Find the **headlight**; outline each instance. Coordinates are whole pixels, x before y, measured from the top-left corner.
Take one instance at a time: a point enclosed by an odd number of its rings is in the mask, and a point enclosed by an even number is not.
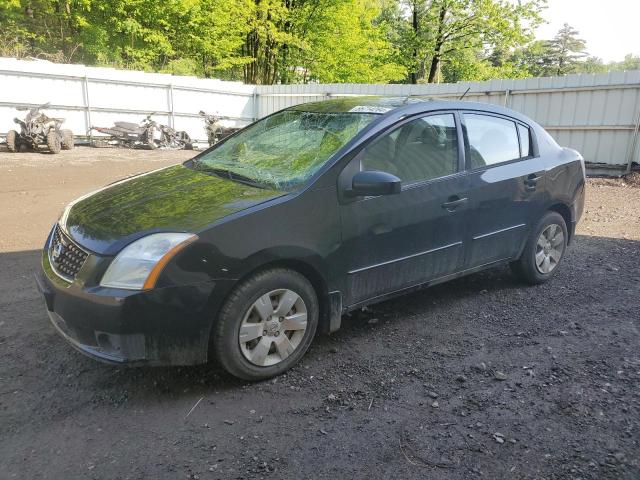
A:
[[[153,288],[161,271],[171,258],[186,246],[197,239],[196,235],[185,233],[159,233],[146,236],[130,244],[121,251],[112,262],[103,276],[100,285],[106,287],[139,290]]]

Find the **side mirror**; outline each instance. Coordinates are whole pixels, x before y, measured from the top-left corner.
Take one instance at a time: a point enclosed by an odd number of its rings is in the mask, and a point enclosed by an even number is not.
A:
[[[350,196],[376,196],[397,194],[401,192],[401,180],[397,177],[389,173],[380,171],[360,171],[352,178],[352,188],[346,192]]]

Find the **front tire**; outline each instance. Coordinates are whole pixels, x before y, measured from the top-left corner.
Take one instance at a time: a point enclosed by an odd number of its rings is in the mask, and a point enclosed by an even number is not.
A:
[[[62,147],[59,135],[55,130],[50,130],[47,135],[46,140],[47,146],[51,153],[56,154],[60,153]]]
[[[244,380],[255,381],[267,379],[285,372],[298,362],[308,349],[316,332],[319,315],[318,300],[313,286],[303,275],[291,270],[278,268],[262,272],[244,281],[235,289],[222,307],[212,333],[212,345],[215,357],[227,372]]]
[[[183,149],[186,150],[192,150],[194,149],[193,142],[189,136],[186,132],[182,132],[182,136],[181,139],[183,143]]]
[[[7,147],[9,151],[10,152],[16,152],[19,146],[17,143],[18,134],[15,130],[11,130],[7,133],[6,140]]]
[[[157,150],[158,146],[154,137],[155,133],[155,129],[153,128],[149,128],[146,133],[146,141],[148,148],[152,150]]]
[[[522,280],[531,284],[541,284],[549,280],[556,272],[566,250],[568,238],[568,230],[563,217],[558,212],[547,212],[539,221],[529,235],[521,257],[510,265],[515,275]]]

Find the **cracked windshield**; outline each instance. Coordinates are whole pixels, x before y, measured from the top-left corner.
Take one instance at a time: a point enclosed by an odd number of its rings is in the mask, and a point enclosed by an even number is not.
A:
[[[346,113],[283,111],[256,123],[218,146],[194,162],[194,168],[211,172],[217,175],[240,181],[250,182],[272,188],[287,190],[305,182],[330,158],[362,129],[377,116],[370,113]]]

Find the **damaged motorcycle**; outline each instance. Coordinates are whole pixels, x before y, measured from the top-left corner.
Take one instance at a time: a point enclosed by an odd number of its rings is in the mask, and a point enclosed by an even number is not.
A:
[[[155,121],[151,118],[154,113],[150,113],[140,124],[122,121],[114,122],[114,126],[110,127],[92,127],[90,133],[90,145],[94,147],[108,147],[145,148],[154,149],[160,148],[183,149],[190,150],[193,148],[191,139],[187,133],[183,131],[177,131],[170,127],[161,124]],[[94,130],[106,135],[106,137],[98,138],[92,138],[91,133]]]
[[[198,114],[203,117],[205,122],[205,130],[207,134],[208,142],[209,146],[212,146],[228,136],[241,129],[239,128],[222,126],[221,117],[215,114],[211,115],[201,110]]]

